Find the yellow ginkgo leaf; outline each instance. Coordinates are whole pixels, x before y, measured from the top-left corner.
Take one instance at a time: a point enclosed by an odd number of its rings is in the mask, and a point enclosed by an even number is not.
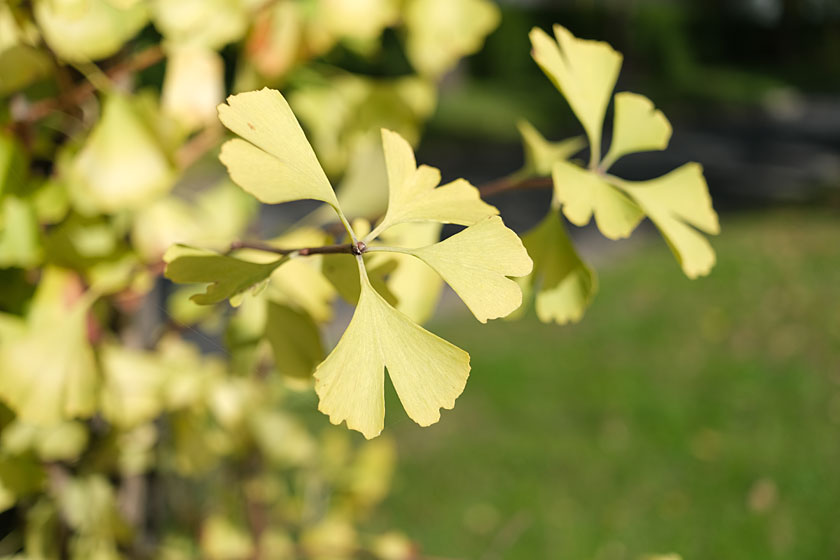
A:
[[[389,200],[388,209],[383,219],[366,239],[373,239],[381,232],[398,223],[430,221],[463,225],[471,225],[489,216],[498,215],[497,209],[481,200],[479,191],[464,179],[459,179],[445,185],[437,187],[441,177],[438,169],[424,165],[417,167],[413,151],[409,143],[398,134],[386,129],[382,129],[382,138],[388,177],[389,191]]]
[[[550,142],[543,137],[537,129],[527,121],[521,120],[516,124],[522,137],[525,149],[525,171],[542,176],[547,176],[551,174],[554,163],[565,160],[585,148],[585,140],[581,137],[575,137],[558,142]]]
[[[593,270],[582,261],[569,238],[558,210],[552,210],[535,228],[523,237],[523,242],[534,262],[534,269],[532,282],[537,284],[537,293],[535,301],[536,314],[541,321],[562,324],[579,321],[590,303],[597,290],[597,278]]]
[[[384,425],[384,371],[386,367],[401,402],[409,416],[423,427],[439,421],[441,408],[451,409],[464,388],[470,370],[468,354],[450,343],[423,329],[391,306],[373,289],[366,275],[362,261],[357,258],[361,280],[359,304],[347,329],[333,351],[315,370],[315,388],[320,400],[319,409],[330,417],[331,423],[338,424],[345,420],[349,428],[359,431],[368,439],[378,436]]]
[[[689,163],[664,176],[653,180],[641,182],[617,181],[619,185],[635,199],[647,215],[660,230],[688,277],[693,278],[708,274],[715,263],[715,253],[707,239],[693,228],[697,228],[709,234],[719,234],[719,224],[718,217],[713,208],[701,165],[697,163]]]
[[[576,226],[586,226],[593,214],[599,229],[605,236],[611,239],[627,238],[643,217],[642,211],[637,204],[614,186],[608,183],[599,176],[568,162],[559,162],[554,165],[552,176],[556,203],[561,203],[564,214]]]
[[[425,262],[440,274],[465,303],[479,321],[485,324],[486,320],[507,316],[522,304],[522,294],[519,284],[507,277],[520,277],[531,273],[533,264],[518,236],[504,225],[500,217],[493,216],[465,229],[441,242],[418,249],[404,250]]]
[[[312,199],[326,202],[334,207],[338,206],[335,194],[304,133],[285,99],[278,91],[266,88],[258,91],[247,92],[228,97],[227,104],[218,105],[219,117],[224,125],[242,138],[230,140],[223,145],[219,157],[227,168],[234,182],[263,202],[272,204],[302,199]]]
[[[430,319],[437,305],[443,286],[443,280],[437,272],[412,255],[395,253],[388,256],[396,260],[396,268],[387,279],[387,287],[397,300],[396,308],[417,323],[422,324]],[[382,241],[388,245],[409,248],[425,247],[439,241],[443,224],[431,222],[403,223],[388,229],[381,237]]]
[[[500,20],[499,8],[489,0],[409,0],[405,9],[405,22],[408,33],[406,49],[408,57],[414,67],[422,74],[436,78],[452,68],[461,57],[476,52],[480,49],[485,37],[497,26]]]
[[[622,64],[622,55],[614,50],[609,44],[603,42],[578,39],[564,27],[555,24],[554,29],[556,41],[541,29],[535,28],[529,33],[533,49],[532,55],[549,78],[566,98],[585,130],[589,139],[593,162],[597,163],[600,159],[600,145],[605,113]]]
[[[628,92],[622,92],[615,95],[615,107],[614,130],[609,151],[601,165],[601,169],[606,170],[621,157],[631,153],[666,149],[671,138],[672,128],[669,122],[662,112],[656,109],[653,103],[645,96]]]

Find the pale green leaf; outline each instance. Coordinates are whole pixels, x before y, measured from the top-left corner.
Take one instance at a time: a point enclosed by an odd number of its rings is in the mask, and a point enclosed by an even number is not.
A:
[[[319,330],[317,325],[309,315],[285,305],[269,302],[265,331],[265,337],[271,345],[275,359],[275,366],[281,373],[292,377],[305,378],[310,376],[319,362],[323,359],[324,353]]]
[[[615,95],[615,104],[614,131],[609,151],[600,167],[606,170],[616,161],[625,155],[636,152],[660,150],[666,149],[671,138],[672,130],[670,123],[661,111],[656,109],[652,102],[644,96],[628,92],[622,92]]]
[[[323,255],[322,272],[335,288],[339,295],[348,303],[357,304],[360,296],[360,281],[358,265],[354,256],[347,254]],[[396,305],[397,299],[387,286],[386,278],[398,267],[395,259],[389,258],[367,263],[367,275],[373,287],[390,305]]]
[[[578,39],[565,28],[555,24],[554,29],[556,41],[538,27],[531,30],[532,55],[546,74],[565,97],[586,131],[593,154],[593,160],[597,162],[600,158],[600,144],[606,110],[622,64],[622,56],[608,44],[603,42]]]
[[[3,79],[0,83],[0,95],[6,95],[24,88],[35,82],[48,76],[55,71],[52,60],[46,52],[24,44],[20,44],[5,48],[0,48],[0,75]]]
[[[272,463],[281,467],[300,466],[312,461],[316,454],[317,448],[313,439],[305,427],[298,419],[278,410],[263,410],[248,415],[249,425],[255,440],[266,458]]]
[[[116,426],[123,429],[132,428],[154,419],[164,408],[163,388],[167,374],[156,354],[114,345],[106,345],[101,350],[101,361],[104,377],[101,401],[102,412],[106,419]]]
[[[387,209],[388,199],[388,187],[385,162],[382,143],[371,138],[370,141],[360,141],[354,149],[348,166],[337,192],[338,200],[343,211],[350,219],[360,217],[372,220],[384,214]]]
[[[104,58],[116,53],[124,43],[144,27],[148,21],[148,11],[145,3],[138,3],[129,7],[121,8],[105,0],[35,0],[33,8],[34,15],[48,45],[62,58],[69,61],[82,62]]]
[[[253,556],[254,545],[247,531],[242,527],[235,524],[229,519],[221,515],[213,515],[204,521],[201,531],[201,538],[200,542],[202,557],[211,560],[228,560],[249,558]]]
[[[35,210],[29,200],[9,195],[0,200],[0,254],[0,267],[8,267],[15,266],[25,268],[32,268],[40,262],[42,255],[42,250],[40,242],[40,229]]]
[[[0,347],[0,396],[23,422],[40,425],[55,424],[67,419],[89,417],[95,411],[97,378],[93,353],[87,339],[87,312],[92,300],[89,294],[68,303],[68,298],[76,289],[68,274],[54,269],[47,269],[43,276],[27,319],[26,329],[18,335],[4,338]]]
[[[417,167],[413,151],[409,143],[398,134],[386,129],[382,129],[382,138],[388,177],[389,191],[388,209],[384,218],[374,231],[378,233],[396,224],[407,222],[430,221],[463,225],[471,225],[489,216],[499,214],[497,209],[481,200],[479,191],[465,180],[459,179],[442,186],[438,186],[441,177],[438,169],[423,165]]]
[[[371,41],[377,39],[385,28],[396,22],[399,16],[400,0],[320,0],[319,5],[319,14],[325,27],[337,37],[354,39],[360,41]]]
[[[708,274],[715,263],[715,253],[707,239],[696,228],[709,234],[719,234],[719,224],[718,217],[713,208],[701,165],[697,163],[689,163],[657,179],[641,182],[619,181],[620,186],[635,199],[647,215],[659,229],[688,277],[694,278]]]
[[[205,293],[192,296],[193,301],[202,305],[214,304],[238,296],[247,290],[266,281],[275,269],[288,260],[285,256],[271,262],[264,263],[252,262],[201,249],[176,244],[166,252],[163,259],[166,263],[165,276],[176,283],[210,283]]]
[[[226,178],[219,183],[200,193],[191,201],[174,196],[165,197],[142,209],[136,214],[132,225],[131,238],[134,247],[146,261],[158,261],[169,247],[175,244],[185,244],[216,250],[223,250],[230,245],[230,241],[240,236],[254,217],[257,201]]]
[[[336,292],[329,280],[322,273],[322,263],[327,255],[311,255],[306,257],[290,258],[283,266],[278,268],[272,273],[269,285],[265,293],[270,300],[299,308],[307,313],[317,322],[326,322],[332,318],[332,303],[336,296]],[[325,245],[331,242],[330,236],[320,229],[300,227],[270,241],[271,245],[287,248],[312,247]]]
[[[284,97],[278,91],[266,88],[258,91],[247,92],[228,97],[227,104],[218,105],[219,117],[223,125],[243,138],[231,140],[224,144],[219,157],[228,169],[231,177],[237,184],[260,200],[267,203],[278,203],[301,199],[311,199],[323,201],[337,208],[338,203],[335,194],[304,133]]]
[[[478,52],[485,38],[500,22],[500,12],[495,4],[487,0],[409,0],[405,9],[405,23],[408,33],[406,48],[408,57],[412,64],[420,73],[436,78],[452,68],[462,56]]]
[[[0,511],[4,511],[14,506],[18,498],[41,491],[45,481],[45,475],[39,462],[28,457],[20,457],[0,456]]]
[[[193,130],[215,121],[217,114],[216,107],[224,100],[224,63],[221,56],[214,50],[202,47],[180,45],[171,47],[169,51],[161,96],[161,109],[166,116],[180,123],[188,130]]]
[[[87,213],[113,212],[125,209],[135,209],[153,200],[170,189],[175,179],[174,170],[153,133],[146,125],[128,99],[120,94],[112,94],[105,100],[102,117],[95,126],[83,147],[72,163],[68,185],[76,206]]]
[[[598,175],[567,162],[559,162],[554,165],[552,176],[556,201],[562,204],[564,215],[576,226],[585,226],[594,214],[599,230],[609,239],[618,239],[628,237],[643,217],[642,211],[636,203],[615,187],[609,184]]]
[[[9,133],[0,133],[0,195],[17,192],[25,183],[28,173],[29,164],[23,148],[17,138]],[[384,175],[384,163],[383,165],[383,177]]]
[[[384,425],[384,369],[387,367],[393,385],[409,417],[422,426],[428,426],[440,420],[440,408],[451,409],[464,388],[469,372],[469,354],[418,326],[388,304],[372,287],[359,260],[362,287],[358,306],[348,327],[335,348],[315,371],[316,389],[320,399],[319,409],[330,417],[331,423],[338,424],[345,420],[349,428],[360,431],[367,438],[377,437]]]
[[[421,248],[406,251],[422,260],[438,272],[466,304],[478,320],[484,324],[487,320],[506,316],[519,307],[523,301],[520,286],[508,277],[524,276],[531,272],[533,264],[518,236],[504,225],[500,217],[493,216],[465,229],[441,242]]]
[[[533,282],[537,290],[535,305],[537,316],[541,321],[562,324],[579,321],[597,291],[597,278],[593,270],[584,263],[578,255],[569,238],[561,217],[556,210],[552,210],[537,226],[523,237],[523,242],[534,262]]]
[[[522,120],[516,124],[522,137],[525,151],[525,164],[524,168],[526,172],[542,176],[547,176],[551,174],[554,163],[565,160],[585,148],[585,140],[581,137],[576,137],[557,142],[548,142],[528,121]]]
[[[124,525],[118,512],[114,488],[103,475],[96,474],[78,478],[70,478],[59,488],[58,501],[62,514],[62,518],[70,527],[83,536],[91,537],[95,536],[105,539],[114,538]]]
[[[154,0],[152,3],[154,22],[166,39],[173,43],[196,46],[214,50],[218,50],[226,44],[238,40],[244,36],[249,23],[249,15],[243,2],[239,0]]]
[[[274,2],[255,15],[250,36],[246,43],[248,60],[262,76],[273,79],[279,78],[287,73],[299,59],[301,45],[305,22],[302,5],[296,2]],[[234,90],[253,89],[252,87],[240,88],[238,83],[234,85]]]
[[[79,457],[86,447],[88,442],[88,431],[83,423],[75,421],[69,421],[48,425],[35,425],[26,423],[17,419],[5,426],[2,432],[2,446],[4,451],[16,455],[21,455],[29,451],[34,451],[42,461],[74,461]]]

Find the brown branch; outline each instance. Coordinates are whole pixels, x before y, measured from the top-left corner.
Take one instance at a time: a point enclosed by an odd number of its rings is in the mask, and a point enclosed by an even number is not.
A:
[[[222,132],[219,126],[210,125],[194,136],[182,146],[178,150],[175,157],[179,169],[184,170],[188,168],[202,157],[206,153],[216,147],[219,143],[222,137]]]
[[[250,242],[239,241],[231,243],[230,251],[247,248],[284,255],[296,253],[302,256],[307,256],[319,254],[353,254],[358,255],[364,253],[367,249],[366,245],[361,242],[354,244],[350,243],[315,247],[300,248],[288,249],[280,248],[261,242]]]
[[[484,184],[478,187],[480,193],[482,197],[491,197],[512,190],[518,190],[547,188],[552,185],[552,181],[550,177],[534,177],[523,179],[512,179],[508,177],[504,177]]]
[[[80,105],[95,93],[95,86],[88,81],[84,81],[73,88],[57,97],[46,99],[33,103],[28,109],[20,122],[26,122],[31,123],[42,119],[56,111],[63,110]],[[165,53],[160,45],[154,45],[135,54],[126,60],[105,71],[105,75],[112,79],[116,79],[126,74],[136,72],[154,65],[165,57]]]

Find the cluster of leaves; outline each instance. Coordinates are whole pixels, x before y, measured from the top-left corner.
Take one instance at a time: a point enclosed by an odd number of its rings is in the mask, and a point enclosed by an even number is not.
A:
[[[627,92],[615,93],[612,140],[608,152],[603,156],[601,143],[606,113],[621,66],[622,56],[606,43],[579,39],[562,26],[554,25],[555,40],[539,28],[530,33],[534,59],[565,98],[584,128],[589,148],[589,165],[568,160],[587,145],[580,137],[554,143],[546,141],[527,121],[521,124],[520,129],[526,148],[526,166],[515,177],[552,176],[553,194],[550,212],[534,229],[524,235],[524,242],[535,263],[534,272],[524,283],[535,295],[536,312],[541,321],[563,323],[579,320],[598,288],[594,271],[584,263],[568,237],[560,212],[574,225],[586,226],[593,216],[600,232],[609,239],[627,238],[644,218],[648,217],[660,231],[688,277],[693,278],[709,273],[715,262],[715,254],[709,242],[697,229],[710,234],[718,234],[719,226],[700,164],[689,163],[660,178],[640,182],[624,180],[607,172],[617,160],[633,153],[666,149],[673,131],[666,117],[643,95]]]
[[[14,0],[0,4],[0,383],[0,506],[6,521],[0,537],[0,556],[20,559],[203,558],[409,558],[417,548],[402,533],[363,530],[367,518],[387,493],[396,455],[391,439],[365,442],[311,414],[311,370],[324,355],[317,329],[331,318],[336,291],[317,266],[319,260],[285,259],[283,268],[257,260],[252,274],[276,268],[270,287],[258,298],[247,297],[235,311],[192,304],[193,288],[173,289],[162,279],[164,251],[177,242],[223,251],[255,226],[258,202],[229,180],[215,155],[223,136],[216,109],[232,81],[234,92],[268,85],[286,88],[314,139],[326,168],[351,192],[366,180],[367,161],[383,162],[377,131],[386,125],[415,142],[436,103],[438,79],[463,56],[477,50],[498,21],[498,10],[488,0],[189,0]],[[327,62],[334,51],[347,50],[376,61],[386,28],[397,36],[414,71],[398,78],[378,79],[352,74]],[[318,247],[328,236],[315,226],[287,231],[281,242]],[[139,72],[161,62],[162,80]],[[235,55],[235,64],[225,63],[221,50]],[[342,262],[334,274],[347,274]]]
[[[690,276],[709,271],[714,255],[690,224],[712,232],[717,225],[699,169],[694,164],[646,184],[623,181],[605,173],[613,161],[630,152],[664,148],[670,132],[667,122],[641,95],[617,94],[614,141],[606,157],[600,158],[600,134],[621,58],[607,44],[578,40],[558,26],[556,43],[538,30],[532,34],[536,59],[565,96],[587,131],[592,160],[587,169],[568,159],[584,147],[582,138],[552,144],[523,123],[527,162],[519,177],[552,175],[555,195],[548,217],[521,240],[463,178],[443,185],[439,170],[416,163],[412,147],[436,104],[437,80],[466,54],[476,51],[499,17],[489,0],[37,0],[0,5],[0,95],[10,99],[0,135],[0,274],[7,289],[0,298],[0,505],[16,523],[0,543],[0,554],[23,558],[346,558],[365,554],[388,560],[412,557],[413,547],[400,533],[368,534],[356,528],[386,493],[395,455],[390,440],[361,441],[306,414],[315,393],[320,411],[371,439],[383,431],[386,370],[406,413],[421,426],[436,423],[464,389],[470,369],[469,354],[421,327],[433,313],[446,282],[480,322],[512,315],[534,290],[538,317],[559,322],[579,319],[596,288],[594,275],[575,252],[559,213],[581,226],[593,215],[607,237],[626,237],[646,214],[660,228]],[[394,30],[414,71],[394,79],[372,79],[329,66],[324,57],[338,48],[375,59],[386,29]],[[304,198],[324,204],[281,235],[254,243],[257,202],[276,204]],[[329,353],[321,335],[336,316],[340,299],[356,308],[343,334]],[[165,58],[163,83],[140,88],[137,70]],[[236,60],[227,104],[222,49],[233,43]],[[140,51],[140,33],[163,40]],[[464,228],[441,242],[443,223]],[[223,133],[219,121],[237,136],[222,144],[215,158]],[[165,276],[186,286],[171,291],[160,277]]]

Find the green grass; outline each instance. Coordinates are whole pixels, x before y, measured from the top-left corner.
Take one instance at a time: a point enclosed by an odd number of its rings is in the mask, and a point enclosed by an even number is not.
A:
[[[472,374],[464,394],[438,425],[421,430],[408,421],[390,394],[387,428],[399,442],[400,462],[393,492],[381,511],[383,523],[401,528],[420,543],[424,555],[468,559],[635,559],[647,554],[675,552],[690,559],[827,559],[840,557],[840,218],[823,213],[792,212],[724,219],[722,235],[714,240],[720,261],[710,277],[695,281],[685,279],[662,241],[653,237],[642,248],[600,271],[601,291],[582,323],[569,327],[542,325],[532,319],[481,326],[461,314],[430,328],[472,353]]]

